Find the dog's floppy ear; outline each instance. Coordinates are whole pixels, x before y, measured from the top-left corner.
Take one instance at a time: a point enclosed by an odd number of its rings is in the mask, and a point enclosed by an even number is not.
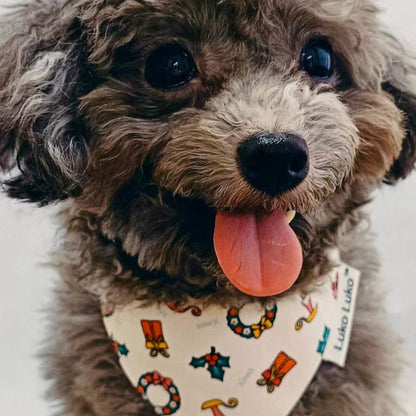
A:
[[[78,99],[90,89],[92,80],[83,43],[83,31],[81,22],[77,19],[75,9],[66,1],[62,8],[56,2],[34,2],[16,10],[0,20],[0,167],[3,172],[10,171],[11,178],[3,182],[3,186],[10,196],[44,205],[52,201],[61,200],[79,194],[81,188],[82,176],[87,164],[88,148],[81,121],[77,117]]]
[[[390,38],[391,48],[388,48],[392,54],[387,59],[391,59],[388,72],[385,77],[385,81],[383,85],[383,89],[392,96],[398,108],[402,111],[404,118],[404,124],[406,135],[403,141],[402,148],[399,158],[395,161],[390,171],[386,177],[386,182],[393,183],[400,179],[404,179],[411,173],[415,166],[416,162],[416,69],[414,60],[407,54],[402,46],[394,39]]]

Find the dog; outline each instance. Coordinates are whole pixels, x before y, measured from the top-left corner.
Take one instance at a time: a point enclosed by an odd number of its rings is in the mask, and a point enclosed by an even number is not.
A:
[[[2,19],[0,34],[0,167],[12,176],[2,184],[9,196],[43,206],[62,200],[61,222],[66,236],[53,261],[62,278],[56,290],[54,307],[50,313],[50,343],[44,354],[45,376],[53,381],[50,396],[58,401],[63,415],[89,416],[171,414],[173,409],[159,411],[130,385],[120,366],[103,324],[101,304],[124,306],[139,301],[147,305],[169,304],[178,310],[191,301],[201,307],[243,305],[284,299],[296,292],[309,293],[333,267],[330,251],[337,248],[343,261],[362,272],[349,352],[345,368],[324,362],[290,412],[291,416],[404,415],[393,388],[401,370],[395,335],[388,326],[379,287],[379,265],[364,207],[381,183],[394,184],[409,175],[416,162],[416,70],[410,56],[379,22],[377,8],[368,0],[37,0],[21,5]],[[287,249],[272,249],[276,231],[283,232]],[[280,266],[272,263],[269,256],[278,256]],[[249,234],[257,230],[258,246]]]

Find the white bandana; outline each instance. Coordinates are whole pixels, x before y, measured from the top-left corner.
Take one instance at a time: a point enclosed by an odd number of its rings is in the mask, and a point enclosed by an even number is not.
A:
[[[342,264],[324,278],[318,288],[307,296],[294,293],[265,308],[258,304],[245,306],[241,308],[212,306],[202,310],[196,304],[182,309],[167,305],[145,308],[136,303],[123,308],[103,306],[104,323],[125,374],[141,396],[153,406],[157,415],[198,416],[238,416],[252,414],[259,416],[285,416],[289,414],[309,385],[323,360],[343,366],[346,359],[359,280],[359,271]]]

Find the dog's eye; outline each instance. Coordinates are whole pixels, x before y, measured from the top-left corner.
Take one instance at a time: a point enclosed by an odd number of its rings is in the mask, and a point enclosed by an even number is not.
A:
[[[145,74],[146,81],[153,87],[159,89],[168,90],[176,88],[186,84],[196,76],[197,72],[196,65],[194,60],[190,53],[179,45],[166,45],[151,53],[146,63]]]
[[[301,55],[300,62],[301,68],[307,72],[311,77],[319,81],[327,80],[332,77],[334,70],[334,60],[332,48],[328,41],[322,39],[320,40],[316,40],[311,42],[303,48]]]

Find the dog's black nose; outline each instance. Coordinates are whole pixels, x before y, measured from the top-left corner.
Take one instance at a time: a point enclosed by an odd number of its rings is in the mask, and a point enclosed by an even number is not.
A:
[[[276,196],[294,188],[300,184],[306,177],[309,169],[308,148],[306,142],[302,138],[290,133],[278,133],[276,134],[261,134],[253,136],[246,141],[238,148],[239,164],[243,175],[248,182],[254,187],[272,196]]]

